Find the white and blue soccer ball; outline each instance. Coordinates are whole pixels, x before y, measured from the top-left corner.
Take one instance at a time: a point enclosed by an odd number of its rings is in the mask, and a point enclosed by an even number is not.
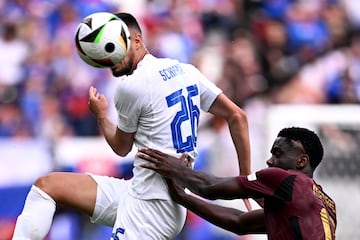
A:
[[[101,68],[112,67],[121,61],[126,55],[130,48],[130,33],[126,24],[114,14],[107,12],[98,12],[89,15],[83,19],[76,30],[75,41],[77,53],[79,54],[80,58],[93,67]]]

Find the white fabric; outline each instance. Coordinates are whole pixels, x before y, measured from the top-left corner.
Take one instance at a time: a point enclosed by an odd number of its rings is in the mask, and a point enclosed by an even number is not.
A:
[[[118,115],[118,127],[125,132],[136,132],[135,137],[135,144],[137,148],[149,147],[157,149],[167,153],[175,155],[185,151],[189,152],[196,156],[196,146],[197,126],[199,119],[196,115],[200,108],[207,112],[216,98],[222,91],[209,81],[192,65],[179,63],[177,60],[156,58],[151,55],[146,55],[144,59],[138,64],[137,68],[132,75],[122,78],[117,86],[114,100]],[[162,177],[150,170],[139,167],[143,160],[136,158],[134,164],[134,175],[130,192],[134,197],[144,199],[170,199],[168,193],[166,184]],[[166,97],[177,91],[181,91],[181,95],[176,98],[173,105],[168,106]],[[173,141],[174,137],[180,144],[193,143],[185,148],[181,149],[183,146],[175,147]],[[171,129],[171,125],[176,115],[178,115],[177,128]],[[175,148],[181,150],[176,153]]]
[[[177,235],[181,230],[186,218],[186,209],[181,206],[176,204],[172,201],[164,200],[145,200],[134,198],[128,192],[132,180],[127,180],[90,174],[97,183],[98,187],[96,203],[93,216],[91,217],[91,221],[98,224],[103,224],[109,226],[113,226],[113,232],[118,234],[118,239],[126,240],[145,239],[163,240],[171,239]]]
[[[43,240],[49,232],[55,211],[56,207],[55,201],[47,194],[37,187],[33,185],[28,193],[22,213],[18,216],[14,233],[12,240]]]
[[[124,202],[128,197],[128,184],[125,183],[129,182],[122,179],[105,176],[96,175],[88,173],[94,180],[97,184],[97,193],[95,206],[93,214],[90,218],[91,222],[108,226],[113,227],[115,223],[118,205],[122,206]]]

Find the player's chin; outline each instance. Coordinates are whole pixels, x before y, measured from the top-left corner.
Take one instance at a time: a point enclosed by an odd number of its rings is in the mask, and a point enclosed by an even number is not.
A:
[[[110,69],[112,70],[112,74],[114,77],[118,77],[122,76],[129,75],[133,72],[132,71],[131,69],[120,69],[122,70],[116,69]]]
[[[117,69],[115,68],[111,68],[112,74],[114,77],[118,77],[124,75],[122,71],[115,70]]]

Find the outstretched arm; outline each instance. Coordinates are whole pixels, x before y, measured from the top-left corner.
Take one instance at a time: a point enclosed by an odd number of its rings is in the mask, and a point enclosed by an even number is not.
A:
[[[180,159],[153,149],[139,149],[138,156],[150,162],[141,165],[144,167],[150,169],[166,177],[171,197],[177,202],[213,224],[238,234],[261,233],[265,233],[265,222],[263,209],[251,211],[246,213],[235,209],[212,204],[185,193],[180,185],[186,187],[196,194],[208,199],[224,199],[247,198],[251,196],[240,186],[236,177],[221,178],[204,172],[194,171],[193,169],[186,166],[186,154],[183,154]]]
[[[227,230],[240,235],[247,234],[260,234],[266,232],[265,227],[264,213],[263,209],[255,210],[249,212],[245,212],[232,208],[230,208],[210,203],[203,200],[198,197],[191,195],[185,193],[183,188],[174,181],[170,179],[167,179],[167,182],[169,189],[170,194],[174,201],[182,205],[197,215],[210,222],[215,225]]]
[[[175,180],[181,185],[186,187],[196,194],[208,199],[227,199],[244,198],[248,197],[237,181],[236,177],[221,178],[204,172],[194,171],[183,163],[187,154],[183,154],[180,159],[177,158],[157,150],[147,148],[143,149],[139,149],[137,156],[150,162],[140,165],[145,168],[151,169],[164,176]]]

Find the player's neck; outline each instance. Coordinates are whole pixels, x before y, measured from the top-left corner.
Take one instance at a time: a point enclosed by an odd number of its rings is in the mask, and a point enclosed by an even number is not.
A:
[[[139,62],[144,59],[144,58],[148,53],[149,55],[149,52],[145,47],[141,50],[143,50],[141,55],[139,56],[141,56],[139,60]]]
[[[137,54],[134,59],[136,60],[134,61],[133,61],[131,70],[130,74],[132,74],[135,70],[140,62],[144,59],[145,55],[149,53],[147,49],[145,48],[141,48]]]

